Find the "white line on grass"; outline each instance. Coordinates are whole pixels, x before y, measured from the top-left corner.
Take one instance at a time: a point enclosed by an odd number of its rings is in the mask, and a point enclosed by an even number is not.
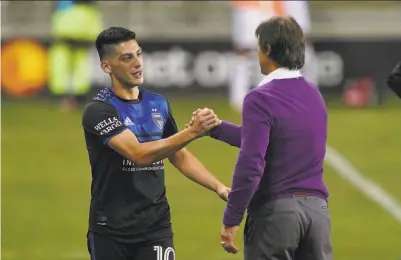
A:
[[[66,253],[61,256],[62,259],[87,259],[89,258],[89,254],[88,252],[80,251],[74,251]]]
[[[377,203],[382,207],[399,222],[401,223],[401,207],[398,203],[395,198],[383,190],[382,188],[372,181],[365,177],[342,155],[330,146],[327,146],[326,161],[336,172],[349,182],[356,188],[366,196]],[[87,257],[87,253],[81,252],[72,252],[74,253],[65,254],[63,258],[74,259],[84,259]]]
[[[327,145],[326,161],[336,172],[349,182],[367,197],[374,201],[382,207],[399,222],[401,223],[401,207],[394,197],[386,192],[378,185],[372,181],[365,177],[342,155],[333,148]],[[88,252],[74,251],[62,254],[61,259],[88,259]],[[16,255],[15,255],[10,252],[7,253],[5,259],[15,259]]]
[[[331,147],[327,146],[326,158],[326,162],[340,175],[363,193],[367,197],[374,201],[382,207],[399,222],[401,223],[401,206],[393,196],[389,194],[385,191],[378,185],[372,181],[367,178],[360,172],[341,154]]]

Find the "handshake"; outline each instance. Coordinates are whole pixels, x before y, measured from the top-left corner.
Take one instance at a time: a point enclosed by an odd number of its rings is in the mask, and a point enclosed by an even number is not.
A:
[[[189,130],[194,132],[194,133],[197,137],[201,137],[208,134],[211,130],[221,124],[221,121],[217,116],[212,109],[206,108],[202,108],[204,109],[197,109],[197,110],[193,112],[191,121],[185,125],[185,128]]]

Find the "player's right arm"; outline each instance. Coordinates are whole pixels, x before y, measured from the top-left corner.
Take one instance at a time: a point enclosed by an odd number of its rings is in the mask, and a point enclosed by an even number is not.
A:
[[[103,143],[116,151],[126,158],[140,165],[147,165],[160,160],[165,159],[185,146],[192,141],[201,136],[208,130],[216,126],[217,122],[215,116],[211,111],[204,110],[195,120],[194,124],[189,128],[185,129],[170,137],[165,139],[143,143],[140,143],[136,137],[119,119],[119,115],[115,108],[108,104],[103,102],[93,102],[88,105],[83,113],[82,124],[85,130],[95,135],[99,136]],[[201,120],[207,124],[200,124]]]

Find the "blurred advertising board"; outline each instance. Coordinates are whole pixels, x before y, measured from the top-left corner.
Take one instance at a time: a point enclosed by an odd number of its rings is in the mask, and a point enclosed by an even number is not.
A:
[[[163,93],[192,94],[225,93],[227,89],[230,67],[233,62],[233,54],[232,47],[229,41],[222,41],[218,42],[205,40],[201,42],[197,41],[174,42],[168,41],[159,42],[139,41],[144,50],[145,68],[145,87]],[[328,39],[318,41],[314,43],[318,58],[319,66],[319,87],[325,97],[341,98],[348,85],[354,85],[359,80],[369,80],[380,93],[387,92],[385,81],[388,74],[397,61],[401,60],[401,40],[346,40]],[[9,96],[22,98],[40,95],[51,95],[46,85],[49,73],[47,50],[51,42],[32,39],[15,39],[2,42],[2,79],[1,83],[3,96]],[[88,64],[88,69],[90,73],[93,91],[110,83],[108,77],[100,69],[96,51],[93,47]]]

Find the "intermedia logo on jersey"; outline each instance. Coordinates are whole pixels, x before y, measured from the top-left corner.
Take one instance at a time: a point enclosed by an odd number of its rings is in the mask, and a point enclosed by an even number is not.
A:
[[[152,111],[152,117],[155,123],[159,128],[160,129],[164,128],[163,127],[163,119],[162,115],[158,112],[157,113],[157,109],[153,108]]]
[[[129,172],[151,171],[155,171],[164,170],[164,160],[160,160],[152,163],[153,164],[147,165],[138,165],[134,162],[130,160],[124,158],[122,162],[122,171]]]

